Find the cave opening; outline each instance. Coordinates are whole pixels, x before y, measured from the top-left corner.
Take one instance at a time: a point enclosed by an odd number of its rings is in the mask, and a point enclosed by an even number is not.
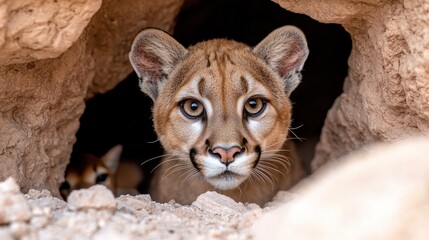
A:
[[[310,162],[314,155],[314,148],[319,139],[326,114],[336,99],[342,92],[344,80],[348,69],[347,62],[351,49],[351,40],[349,35],[339,24],[324,24],[316,21],[305,15],[293,13],[282,8],[274,2],[261,0],[217,0],[213,1],[195,0],[186,0],[180,13],[177,18],[173,36],[186,47],[201,41],[216,38],[224,38],[231,39],[254,46],[274,29],[286,25],[293,25],[299,27],[305,34],[309,45],[310,53],[302,72],[303,76],[301,83],[291,96],[293,104],[292,129],[297,147],[299,155],[303,159],[305,168],[310,171]],[[133,72],[112,90],[104,94],[99,94],[86,101],[86,109],[80,120],[80,128],[76,136],[77,140],[73,150],[71,161],[78,152],[85,152],[100,156],[117,144],[121,144],[123,148],[122,158],[130,159],[139,165],[149,159],[162,155],[162,148],[158,141],[154,131],[151,116],[152,101],[139,90],[137,76]],[[146,193],[150,177],[150,172],[160,162],[156,159],[143,164],[140,168],[145,178],[138,190],[142,193]]]

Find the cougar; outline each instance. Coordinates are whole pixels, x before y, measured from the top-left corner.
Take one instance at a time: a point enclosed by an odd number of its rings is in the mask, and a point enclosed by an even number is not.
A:
[[[125,194],[137,195],[139,193],[137,189],[139,185],[145,179],[139,167],[139,165],[126,159],[121,159],[121,154],[123,149],[122,145],[116,145],[106,152],[103,156],[99,157],[92,154],[77,154],[77,156],[71,160],[65,171],[65,181],[61,184],[60,189],[61,196],[66,200],[71,191],[84,188],[88,188],[97,184],[105,185],[109,189],[117,196]]]
[[[139,78],[140,89],[154,101],[153,116],[154,128],[165,151],[160,164],[156,168],[149,191],[152,198],[160,202],[167,202],[173,199],[180,204],[190,204],[201,194],[207,191],[215,191],[228,196],[237,201],[256,203],[261,205],[271,200],[277,191],[288,189],[304,176],[304,172],[294,150],[292,142],[287,138],[291,121],[292,106],[289,96],[301,81],[301,71],[309,52],[304,34],[297,27],[285,26],[275,30],[253,48],[235,41],[223,39],[217,39],[201,42],[187,49],[165,32],[155,29],[147,29],[140,32],[134,39],[129,56],[130,61]]]

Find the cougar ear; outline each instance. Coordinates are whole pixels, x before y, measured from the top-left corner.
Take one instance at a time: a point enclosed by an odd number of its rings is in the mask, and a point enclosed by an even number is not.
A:
[[[309,53],[306,39],[302,31],[293,26],[285,26],[277,29],[272,32],[259,43],[253,50],[256,55],[261,58],[284,80],[285,90],[288,95],[297,87],[301,80],[301,71]]]
[[[131,50],[129,54],[129,59],[140,80],[140,89],[155,101],[158,95],[160,89],[170,73],[182,58],[186,55],[187,51],[184,47],[169,35],[161,30],[155,29],[145,29],[136,36],[132,44]]]
[[[122,145],[117,145],[112,148],[105,154],[101,157],[101,159],[108,168],[114,173],[116,173],[120,160],[120,159],[123,149]]]

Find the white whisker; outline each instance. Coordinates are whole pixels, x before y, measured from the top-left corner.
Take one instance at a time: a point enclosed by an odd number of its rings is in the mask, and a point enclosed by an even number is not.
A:
[[[261,163],[261,167],[262,166],[268,169],[269,170],[277,172],[283,176],[283,177],[287,177],[286,176],[284,173],[277,169],[272,166],[277,166],[272,163],[266,162],[263,163]],[[271,166],[266,166],[269,165]]]
[[[272,188],[273,191],[274,189],[275,182],[274,181],[278,182],[278,179],[274,176],[267,170],[262,167],[264,166],[261,166],[259,170],[262,172],[270,184]]]
[[[174,165],[165,171],[163,176],[162,177],[161,182],[165,180],[167,178],[172,174],[179,171],[186,169],[186,166],[182,165],[176,166]],[[170,170],[171,170],[169,174],[168,171]]]
[[[190,174],[195,172],[193,171],[196,171],[196,169],[190,166],[189,169],[179,176],[177,179],[178,180],[182,177],[186,175],[188,175],[182,180],[181,184],[182,184],[188,179],[186,178],[190,178],[188,177],[193,175]]]
[[[143,165],[148,162],[159,158],[165,157],[174,156],[174,154],[164,154],[162,155],[161,155],[148,159],[141,163],[141,165]]]
[[[183,159],[179,158],[175,158],[173,159],[167,159],[162,161],[156,166],[151,170],[150,174],[152,174],[156,169],[162,165],[172,161],[180,161]]]
[[[302,124],[296,127],[289,127],[289,129],[294,130],[298,129],[304,126],[304,124]]]
[[[302,138],[298,137],[293,131],[290,127],[289,130],[292,134],[292,135],[296,136],[294,137],[301,142],[303,142]],[[288,138],[287,140],[292,140],[292,138]]]

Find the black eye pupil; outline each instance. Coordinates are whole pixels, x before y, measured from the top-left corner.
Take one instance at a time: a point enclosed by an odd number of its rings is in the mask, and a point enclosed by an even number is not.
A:
[[[194,102],[192,102],[190,106],[190,107],[192,111],[196,111],[198,108],[198,103]]]
[[[104,173],[105,174],[101,174],[96,177],[96,183],[100,183],[106,181],[106,180],[108,176],[108,174]]]
[[[249,106],[252,108],[256,108],[257,106],[257,104],[255,100],[250,100],[249,102]]]

